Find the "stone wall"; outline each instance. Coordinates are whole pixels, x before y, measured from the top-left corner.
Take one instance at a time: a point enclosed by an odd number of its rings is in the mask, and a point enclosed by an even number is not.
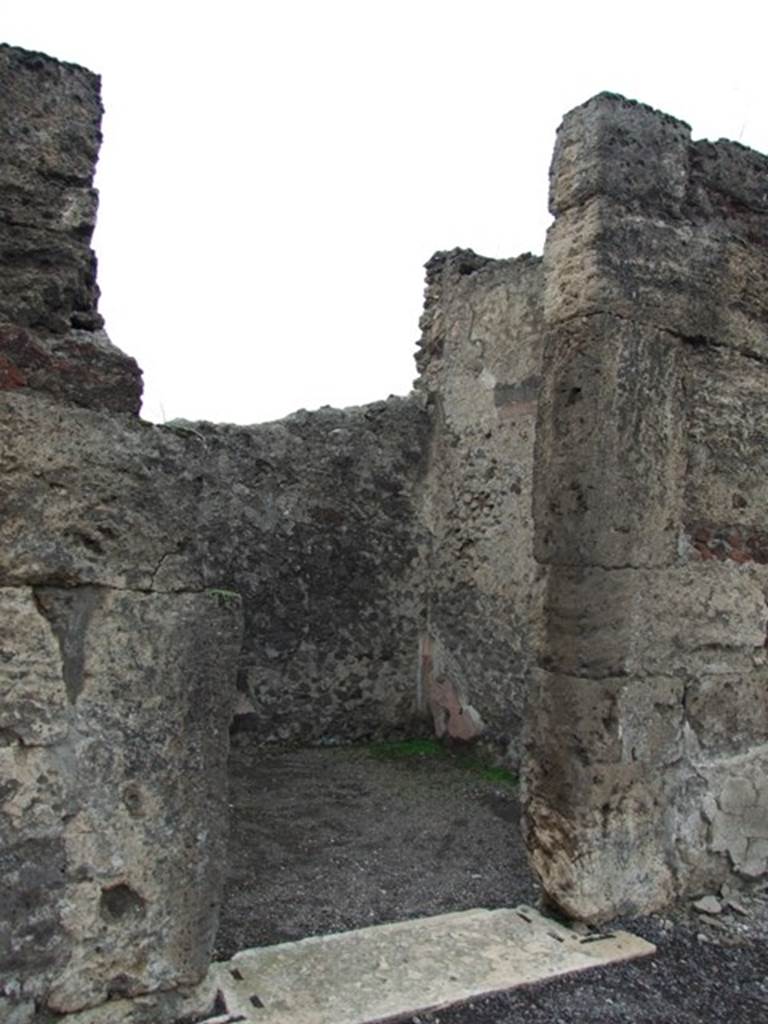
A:
[[[89,1020],[161,1022],[211,1004],[204,980],[216,927],[227,827],[226,765],[229,729],[240,685],[240,724],[266,741],[339,742],[410,731],[417,716],[418,637],[423,630],[427,534],[416,513],[430,429],[422,398],[394,399],[359,409],[299,413],[279,423],[245,427],[179,423],[159,428],[137,419],[142,378],[134,362],[110,346],[96,309],[95,262],[89,244],[96,204],[90,183],[99,139],[100,106],[96,76],[42,56],[1,47],[0,74],[6,94],[0,128],[9,155],[0,192],[0,227],[11,239],[0,252],[0,633],[3,698],[0,707],[0,979],[0,1016],[28,1021],[37,1007]],[[72,209],[88,209],[88,221],[72,219]]]
[[[515,260],[489,260],[466,250],[437,254],[427,266],[427,288],[419,362],[419,387],[426,395],[435,421],[422,512],[432,540],[428,577],[427,627],[422,642],[422,685],[424,701],[431,707],[438,735],[491,740],[512,768],[517,766],[526,692],[535,657],[540,618],[541,573],[534,559],[531,502],[536,414],[541,379],[542,287],[541,259],[527,255]]]
[[[99,139],[100,103],[96,76],[38,55],[0,46],[2,168],[0,180],[0,659],[2,670],[0,715],[0,1018],[22,1024],[45,1010],[68,1014],[105,1004],[104,1014],[86,1013],[87,1021],[161,1021],[210,1000],[211,992],[196,990],[205,977],[217,921],[226,837],[226,757],[242,625],[239,597],[206,589],[184,546],[182,523],[193,507],[194,478],[186,474],[184,446],[136,420],[142,383],[136,364],[109,345],[96,309],[95,261],[89,246],[95,211],[92,177]]]
[[[543,385],[538,425],[534,509],[537,557],[548,573],[544,644],[530,702],[526,808],[531,856],[549,897],[571,916],[595,919],[662,906],[678,896],[716,888],[731,872],[745,881],[768,873],[768,676],[766,668],[766,428],[768,413],[768,159],[732,143],[692,143],[687,124],[607,93],[568,114],[559,130],[552,168],[551,207],[556,219],[547,238]]]
[[[0,388],[28,387],[97,408],[138,413],[141,399],[141,375],[135,362],[110,345],[97,309],[96,259],[89,245],[98,206],[92,179],[100,143],[101,106],[98,77],[80,67],[0,44],[0,87],[4,100],[0,131],[3,158],[0,170]]]
[[[239,661],[240,712],[235,725],[265,742],[338,743],[409,733],[417,726],[418,639],[424,620],[424,564],[429,539],[416,514],[430,422],[419,399],[393,399],[359,408],[297,413],[280,422],[250,427],[223,427],[198,423],[179,432],[192,447],[201,482],[197,559],[207,585],[235,590],[242,596],[246,631]]]
[[[768,875],[768,741],[766,443],[768,432],[768,159],[730,143],[692,143],[683,123],[616,96],[601,95],[570,114],[559,131],[552,173],[552,225],[543,259],[491,260],[458,249],[430,260],[417,394],[357,409],[321,410],[250,428],[178,421],[161,428],[138,420],[141,374],[107,339],[96,306],[92,174],[99,138],[99,82],[89,71],[0,46],[4,159],[0,175],[0,832],[0,1014],[18,1024],[64,1012],[79,1024],[158,1024],[211,1005],[205,974],[216,924],[225,839],[228,732],[239,687],[238,724],[265,741],[340,742],[423,729],[427,711],[441,736],[490,739],[515,764],[525,728],[525,819],[531,858],[549,899],[571,916],[595,920],[654,907],[736,876],[746,880]]]

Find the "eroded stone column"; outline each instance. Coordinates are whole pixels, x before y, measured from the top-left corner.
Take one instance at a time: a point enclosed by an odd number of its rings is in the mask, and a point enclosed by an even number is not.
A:
[[[679,895],[717,885],[731,872],[749,878],[768,870],[765,819],[759,820],[766,796],[765,576],[762,537],[765,483],[759,439],[768,393],[764,359],[768,323],[759,290],[766,285],[767,159],[731,144],[692,144],[685,124],[621,97],[601,95],[568,115],[559,131],[552,168],[551,209],[556,216],[545,250],[547,328],[538,423],[534,501],[536,556],[548,571],[544,642],[529,707],[525,808],[531,858],[550,899],[573,917],[595,920],[661,906]],[[754,716],[737,741],[726,742],[733,697]],[[727,361],[715,402],[702,401],[705,374]],[[738,381],[746,360],[757,382],[746,397]],[[732,551],[715,539],[725,534],[733,540]],[[707,722],[695,711],[702,694]]]
[[[95,262],[90,247],[96,198],[91,185],[100,134],[98,80],[89,71],[0,45],[2,167],[0,171],[0,939],[0,1019],[22,1024],[62,1013],[78,1024],[161,1024],[211,1007],[214,995],[204,984],[217,923],[226,837],[226,761],[242,623],[238,594],[205,587],[199,537],[200,472],[191,471],[194,444],[137,421],[141,378],[135,363],[109,345],[96,306]]]

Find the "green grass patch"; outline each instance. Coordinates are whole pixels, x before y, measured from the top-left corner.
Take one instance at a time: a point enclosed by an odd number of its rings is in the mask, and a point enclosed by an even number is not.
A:
[[[519,780],[514,774],[506,769],[499,767],[485,767],[479,770],[482,777],[495,783],[509,786],[513,788],[517,788]]]
[[[431,758],[445,758],[449,756],[449,752],[436,740],[432,738],[385,742],[376,742],[369,745],[368,750],[371,755],[380,760],[390,760],[395,761]]]
[[[371,743],[367,748],[370,755],[378,760],[408,763],[429,760],[442,760],[459,769],[473,773],[494,784],[517,788],[519,780],[513,773],[502,767],[493,764],[491,760],[480,755],[473,748],[465,749],[448,747],[434,738],[423,738],[399,741]]]

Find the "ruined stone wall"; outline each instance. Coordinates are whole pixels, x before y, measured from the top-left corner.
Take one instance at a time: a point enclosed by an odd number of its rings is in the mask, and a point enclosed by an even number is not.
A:
[[[493,742],[513,768],[518,764],[526,692],[534,663],[540,622],[541,572],[533,557],[532,480],[536,416],[540,382],[543,277],[540,257],[524,256],[516,260],[489,260],[466,250],[437,254],[427,266],[427,288],[419,366],[419,387],[428,397],[434,424],[422,514],[433,541],[428,569],[427,624],[422,643],[422,698],[431,708],[438,733],[472,740],[479,735]]]
[[[189,508],[190,489],[179,444],[135,420],[142,382],[136,364],[109,345],[96,309],[95,263],[89,244],[95,211],[92,177],[99,137],[98,79],[85,70],[0,46],[2,168],[0,176],[0,865],[0,1018],[25,1024],[41,1009],[71,1013],[112,1000],[103,1013],[88,1012],[89,1024],[119,1020],[127,997],[146,993],[142,1020],[164,1021],[211,995],[193,991],[205,976],[215,931],[226,838],[226,754],[242,625],[238,596],[207,592],[179,550],[173,504]]]
[[[546,333],[537,439],[534,508],[537,558],[548,569],[544,641],[539,673],[531,694],[526,810],[532,859],[550,897],[573,916],[601,919],[626,911],[659,907],[680,895],[714,888],[731,873],[747,881],[768,872],[768,678],[766,667],[766,451],[768,402],[768,159],[732,143],[691,142],[687,124],[619,97],[603,94],[569,114],[559,129],[552,168],[551,207],[555,217],[544,255]]]
[[[424,619],[424,564],[429,539],[416,514],[430,423],[419,399],[392,399],[360,408],[297,413],[280,422],[249,427],[220,427],[201,423],[182,433],[193,446],[202,481],[199,515],[201,524],[199,559],[207,585],[234,589],[242,596],[246,631],[239,661],[240,712],[235,725],[265,742],[338,743],[403,734],[425,726],[417,721],[418,638]]]
[[[90,1024],[157,1024],[211,1004],[203,981],[216,923],[226,826],[225,761],[237,685],[242,703],[239,723],[266,740],[338,742],[416,728],[428,707],[439,732],[468,738],[484,728],[514,761],[525,724],[525,817],[531,857],[549,898],[572,916],[594,919],[655,907],[734,875],[749,880],[768,873],[768,741],[766,447],[768,432],[768,159],[730,143],[692,143],[682,122],[607,94],[569,114],[558,134],[552,181],[553,224],[543,259],[487,260],[468,251],[440,254],[429,263],[418,394],[357,409],[304,413],[255,428],[179,423],[160,428],[139,421],[140,375],[134,361],[113,349],[101,328],[90,239],[95,212],[92,173],[99,137],[98,80],[85,70],[0,46],[0,139],[0,607],[0,1013],[26,1024],[48,1009]]]
[[[142,382],[135,363],[111,346],[100,324],[90,239],[96,204],[91,182],[99,137],[99,81],[85,70],[4,46],[0,51],[0,77],[5,90],[0,127],[8,155],[0,195],[0,577],[0,1018],[13,1011],[24,1024],[43,1008],[112,1024],[121,1019],[156,1024],[211,1005],[205,977],[217,921],[227,828],[226,761],[237,683],[252,708],[240,721],[266,740],[337,742],[409,730],[417,713],[418,637],[423,624],[426,535],[416,513],[429,425],[421,399],[394,399],[359,409],[297,414],[280,423],[247,428],[182,423],[158,428],[136,418]]]
[[[97,198],[92,182],[100,141],[101,106],[98,77],[85,69],[0,44],[0,88],[3,97],[0,121],[0,143],[3,155],[0,180],[0,387],[28,387],[97,408],[138,413],[141,399],[141,375],[135,362],[110,344],[97,308],[96,260],[89,244],[96,218]]]

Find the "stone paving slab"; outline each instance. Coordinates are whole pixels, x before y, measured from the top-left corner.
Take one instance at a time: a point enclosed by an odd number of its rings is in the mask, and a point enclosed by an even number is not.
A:
[[[248,1024],[371,1024],[446,1006],[544,979],[655,953],[654,945],[625,932],[581,936],[524,905],[511,909],[476,909],[304,939],[296,942],[242,951],[212,968],[227,1011],[209,1019],[208,1024],[226,1024],[239,1020]]]

